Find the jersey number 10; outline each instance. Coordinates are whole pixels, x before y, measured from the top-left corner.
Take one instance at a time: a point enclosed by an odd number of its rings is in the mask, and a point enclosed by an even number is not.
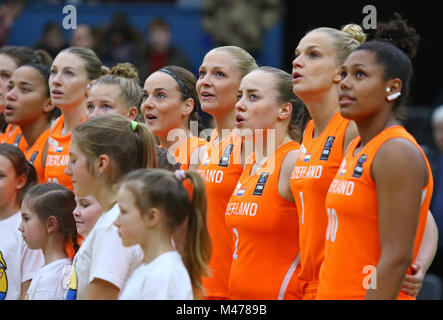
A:
[[[337,231],[338,223],[337,213],[336,213],[335,209],[333,209],[327,208],[328,221],[328,225],[326,233],[326,241],[330,240],[332,242],[336,241],[335,240]]]

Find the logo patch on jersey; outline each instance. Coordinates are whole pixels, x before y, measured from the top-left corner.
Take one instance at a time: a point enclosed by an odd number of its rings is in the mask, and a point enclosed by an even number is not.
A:
[[[205,152],[202,163],[204,166],[207,166],[210,162],[209,156],[207,152]]]
[[[339,169],[339,175],[342,176],[343,176],[346,171],[346,161],[344,158]]]
[[[15,147],[19,147],[20,141],[22,137],[22,136],[21,132],[20,134],[18,134],[13,144]]]
[[[29,163],[34,164],[34,162],[39,152],[38,151],[34,151],[29,161]]]
[[[50,137],[48,139],[48,152],[56,153],[57,151],[58,145],[58,141],[57,141],[54,139]]]
[[[299,159],[302,161],[304,161],[304,158],[307,151],[303,144],[300,147]]]
[[[269,176],[269,172],[264,172],[262,173],[261,173],[257,183],[254,190],[253,195],[260,196],[261,196],[263,192],[267,181]]]
[[[0,250],[0,300],[4,300],[6,296],[8,289],[8,281],[6,272],[7,266],[2,253]]]
[[[244,188],[240,188],[237,193],[236,195],[238,196],[242,196],[244,193],[246,188],[242,187]]]
[[[305,162],[309,162],[311,158],[312,153],[311,155],[311,153],[308,153],[304,156],[303,161]]]
[[[320,160],[327,161],[329,158],[332,147],[336,137],[334,136],[328,136],[327,140],[326,141],[320,157]]]
[[[357,164],[354,169],[354,171],[352,177],[359,178],[362,176],[363,170],[363,165],[367,160],[367,156],[368,155],[364,154],[360,156],[357,162]]]
[[[231,154],[232,154],[234,148],[234,144],[230,144],[226,146],[224,151],[222,155],[218,164],[218,166],[227,167],[228,167]]]

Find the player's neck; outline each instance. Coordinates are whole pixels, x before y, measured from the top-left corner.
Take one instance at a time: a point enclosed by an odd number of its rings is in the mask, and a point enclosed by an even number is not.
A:
[[[151,262],[161,255],[167,252],[175,251],[171,241],[171,235],[167,234],[160,234],[150,241],[148,241],[144,244],[139,244],[142,248],[144,253],[144,257],[143,262],[147,264]]]
[[[361,147],[365,146],[365,145],[381,132],[387,128],[393,126],[401,124],[397,120],[393,114],[389,115],[390,114],[382,114],[385,112],[381,112],[367,119],[356,121],[356,123],[361,140]]]
[[[306,106],[313,121],[314,125],[314,138],[317,138],[324,130],[328,125],[335,114],[339,112],[338,95],[335,90],[330,90],[327,94],[318,99],[314,99],[311,101],[306,103]]]
[[[32,124],[28,126],[22,126],[20,127],[23,134],[23,136],[27,143],[29,148],[31,148],[35,143],[42,133],[48,128],[49,128],[50,124],[46,118],[46,116],[39,118],[37,121]]]
[[[10,217],[16,213],[20,210],[20,208],[16,203],[12,203],[0,208],[0,221],[5,220]]]
[[[64,237],[64,235],[60,233],[61,234],[57,233],[58,234],[51,234],[48,236],[48,240],[44,249],[43,247],[42,249],[44,256],[45,261],[45,265],[47,265],[55,261],[60,259],[64,259],[68,257],[66,251],[66,245]]]

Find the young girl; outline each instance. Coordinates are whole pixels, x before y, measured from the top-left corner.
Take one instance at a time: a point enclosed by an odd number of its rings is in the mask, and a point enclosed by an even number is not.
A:
[[[119,298],[123,300],[134,299],[188,300],[201,297],[203,289],[201,277],[208,274],[207,264],[210,256],[210,240],[206,225],[206,200],[203,181],[197,172],[179,170],[175,174],[161,169],[141,169],[130,173],[123,181],[117,196],[120,213],[115,223],[124,246],[140,245],[144,253],[143,264],[132,274]],[[184,223],[186,224],[186,233],[184,252],[177,252],[171,240],[174,232]],[[191,201],[183,184],[187,178],[192,183],[194,192]]]
[[[70,161],[65,173],[72,177],[75,195],[80,198],[87,196],[93,196],[104,211],[84,241],[74,260],[70,286],[67,293],[67,299],[117,299],[119,293],[130,274],[140,264],[143,254],[138,246],[124,248],[113,223],[119,214],[116,198],[120,182],[124,175],[136,169],[156,166],[156,160],[154,144],[155,137],[144,124],[129,120],[120,115],[105,114],[94,117],[74,129],[70,151]]]
[[[4,118],[7,89],[9,84],[9,80],[16,69],[26,64],[38,64],[43,63],[44,65],[50,56],[43,50],[33,50],[27,47],[13,46],[5,46],[0,49],[0,113],[7,126],[4,133],[0,128],[0,143],[8,143],[20,148],[24,153],[27,147],[26,141],[23,138],[20,128],[12,124],[8,124]]]
[[[74,217],[78,234],[83,236],[87,236],[90,232],[103,211],[99,203],[91,196],[87,196],[85,197],[75,198],[76,202],[76,207],[73,212]]]
[[[345,118],[355,120],[360,136],[351,142],[340,168],[332,182],[326,197],[326,208],[330,222],[326,234],[325,258],[320,271],[320,284],[317,299],[412,299],[400,290],[406,273],[411,264],[415,260],[422,241],[433,187],[432,173],[425,155],[415,140],[402,126],[399,116],[409,91],[412,68],[410,57],[415,55],[418,37],[414,29],[408,27],[401,17],[397,16],[388,29],[383,27],[386,41],[368,41],[351,53],[341,69],[340,98],[340,112]],[[397,44],[403,51],[392,44]]]
[[[93,82],[90,88],[86,104],[88,111],[88,118],[104,113],[109,113],[120,114],[131,120],[140,119],[142,122],[142,117],[139,111],[142,98],[142,89],[139,83],[138,72],[136,68],[131,63],[119,63],[111,69],[110,73],[102,76]]]
[[[50,72],[48,66],[41,64],[31,64],[22,66],[15,70],[8,84],[8,92],[6,96],[6,119],[9,123],[19,126],[28,147],[24,151],[29,162],[36,168],[40,183],[44,183],[44,171],[46,160],[45,158],[48,138],[49,137],[51,120],[55,109],[51,102],[49,91],[48,81]]]
[[[22,216],[22,221],[19,228],[25,241],[30,249],[42,249],[45,261],[45,265],[41,268],[33,279],[27,293],[27,300],[63,300],[64,296],[66,281],[70,274],[71,268],[71,262],[66,251],[66,244],[73,246],[74,251],[78,251],[77,233],[74,220],[72,213],[75,207],[75,197],[72,191],[58,184],[49,183],[33,186],[26,194],[23,200],[21,208]]]
[[[45,168],[45,181],[60,183],[72,191],[72,181],[64,172],[69,160],[69,149],[73,129],[86,120],[87,111],[86,107],[87,91],[87,87],[90,82],[102,75],[102,66],[100,61],[96,54],[90,49],[78,47],[71,47],[60,52],[55,58],[51,66],[51,74],[49,80],[49,84],[52,102],[54,106],[60,108],[62,114],[52,126],[48,141],[47,158]]]
[[[235,244],[229,280],[229,290],[231,299],[298,299],[297,274],[299,270],[298,221],[295,204],[289,183],[293,167],[298,156],[299,143],[292,139],[296,138],[299,142],[302,124],[294,123],[298,131],[296,136],[291,135],[290,126],[304,107],[302,102],[292,92],[292,76],[283,71],[268,67],[262,67],[251,72],[242,79],[239,91],[239,100],[236,105],[236,125],[241,135],[245,135],[245,146],[252,142],[254,151],[249,158],[226,208],[226,225],[231,228]]]
[[[197,81],[194,75],[190,72],[183,68],[175,66],[167,66],[155,72],[146,79],[143,90],[143,100],[141,108],[147,125],[158,138],[161,146],[167,149],[173,154],[183,170],[191,169],[196,170],[198,166],[200,157],[205,153],[207,141],[198,137],[198,133],[197,126],[191,133],[190,124],[198,123],[198,112],[199,101],[195,86]]]
[[[204,284],[208,299],[229,299],[228,283],[234,245],[232,241],[232,231],[225,226],[225,216],[226,206],[242,172],[244,157],[240,155],[246,151],[242,147],[242,137],[231,134],[235,124],[235,105],[237,101],[238,90],[242,77],[257,67],[254,58],[243,49],[233,46],[214,48],[207,53],[199,69],[199,77],[196,86],[203,111],[207,112],[214,117],[216,125],[208,144],[206,157],[200,163],[198,171],[204,179],[208,201],[208,227],[213,249],[209,265],[211,273],[210,278],[204,278]]]
[[[37,175],[33,166],[29,164],[24,155],[18,148],[8,144],[0,144],[0,233],[1,237],[0,246],[0,300],[6,299],[11,300],[24,299],[32,278],[33,278],[44,262],[43,254],[41,250],[30,250],[23,239],[21,234],[18,229],[21,219],[20,210],[20,206],[24,193],[33,185],[37,183]]]

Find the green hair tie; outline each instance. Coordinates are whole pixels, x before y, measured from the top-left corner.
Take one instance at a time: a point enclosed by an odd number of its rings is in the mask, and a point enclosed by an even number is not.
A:
[[[132,131],[136,132],[137,126],[138,126],[138,122],[136,121],[131,121],[131,125]]]

